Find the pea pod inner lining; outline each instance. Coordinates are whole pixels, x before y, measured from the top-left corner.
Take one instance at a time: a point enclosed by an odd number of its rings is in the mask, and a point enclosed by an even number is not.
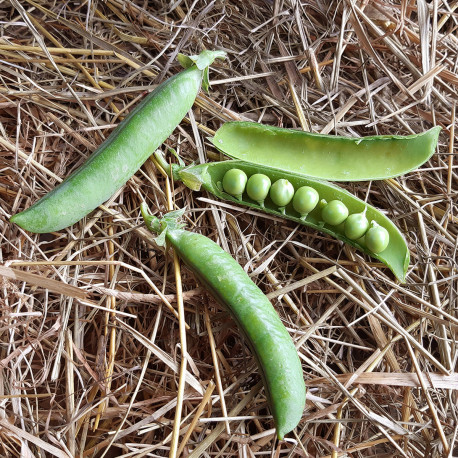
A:
[[[315,178],[336,181],[361,181],[385,179],[401,175],[417,168],[429,159],[434,152],[441,127],[435,127],[423,133],[405,136],[375,136],[355,138],[318,134],[276,127],[250,122],[229,122],[222,125],[211,140],[214,146],[232,158],[296,173]]]

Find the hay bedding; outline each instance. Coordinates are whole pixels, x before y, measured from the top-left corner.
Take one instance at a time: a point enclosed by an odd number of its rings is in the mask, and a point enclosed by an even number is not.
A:
[[[457,177],[454,123],[458,79],[456,2],[300,2],[296,1],[210,2],[142,2],[113,0],[94,2],[9,1],[1,2],[0,75],[1,322],[0,327],[0,456],[239,456],[333,456],[453,456],[458,426],[456,405],[457,249]],[[419,170],[389,181],[343,185],[351,192],[386,212],[405,234],[413,257],[406,285],[397,285],[388,269],[326,235],[194,193],[177,183],[170,193],[178,207],[188,207],[187,226],[214,239],[237,258],[271,299],[298,346],[310,394],[301,424],[286,442],[277,442],[256,367],[234,324],[184,267],[181,271],[186,331],[176,318],[177,297],[173,258],[152,245],[139,220],[139,204],[143,195],[157,214],[167,211],[166,184],[150,161],[108,203],[71,228],[50,235],[31,235],[8,223],[8,216],[32,204],[83,162],[146,91],[179,70],[175,57],[178,52],[193,54],[204,48],[224,49],[229,58],[211,67],[211,93],[200,95],[191,114],[167,141],[187,161],[221,159],[205,139],[225,121],[242,119],[339,135],[406,134],[423,131],[434,124],[443,126],[437,154]],[[179,377],[184,336],[188,354],[184,376]],[[173,428],[177,405],[181,408],[180,428]]]

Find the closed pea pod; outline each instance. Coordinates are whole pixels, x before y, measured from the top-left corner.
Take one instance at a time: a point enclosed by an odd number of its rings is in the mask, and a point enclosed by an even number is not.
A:
[[[204,51],[198,56],[189,57],[181,56],[179,60],[187,68],[161,84],[139,104],[129,114],[103,143],[91,155],[80,168],[70,175],[59,185],[28,209],[13,216],[11,221],[29,231],[39,233],[53,232],[74,224],[112,196],[135,173],[154,151],[169,136],[191,108],[200,88],[202,81],[204,86],[208,86],[208,67],[214,59],[225,56],[222,52]]]
[[[161,233],[161,240],[170,243],[178,255],[194,273],[198,279],[231,314],[245,337],[257,361],[261,373],[279,438],[283,439],[284,435],[296,427],[300,420],[305,406],[305,396],[306,392],[301,363],[293,342],[270,302],[260,289],[256,286],[240,265],[218,245],[205,236],[184,230],[175,221],[176,217],[172,214],[166,215],[162,221],[149,214],[146,205],[142,204],[141,208],[143,216],[148,228],[155,233]]]
[[[347,243],[379,260],[389,267],[400,281],[404,281],[410,258],[408,248],[403,236],[397,228],[385,215],[363,201],[357,198],[345,190],[331,183],[292,173],[285,174],[282,170],[248,163],[240,161],[228,161],[211,163],[185,167],[173,163],[171,169],[158,150],[155,154],[156,160],[177,180],[183,181],[186,186],[193,190],[203,189],[224,200],[232,200],[240,204],[280,217],[285,218],[321,231]],[[323,223],[321,206],[317,205],[305,218],[301,218],[301,214],[288,205],[283,214],[269,196],[265,201],[263,207],[251,200],[245,199],[243,195],[241,202],[220,191],[218,185],[225,173],[232,168],[240,168],[249,176],[259,173],[267,175],[274,182],[287,176],[287,179],[296,190],[306,185],[316,190],[321,199],[326,201],[339,200],[345,205],[350,214],[363,212],[366,208],[366,217],[371,221],[375,221],[389,232],[389,244],[380,254],[370,250],[362,240],[352,240],[345,235],[344,224],[333,226]]]
[[[246,190],[248,197],[253,200],[257,202],[262,207],[264,207],[264,202],[268,195],[271,185],[271,180],[267,175],[263,174],[253,174],[248,180]]]

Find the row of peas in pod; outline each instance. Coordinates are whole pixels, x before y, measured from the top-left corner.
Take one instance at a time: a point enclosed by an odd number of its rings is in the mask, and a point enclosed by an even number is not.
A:
[[[309,186],[303,186],[295,190],[293,185],[286,179],[278,179],[273,184],[267,175],[260,173],[253,174],[249,178],[243,170],[234,167],[226,172],[222,181],[222,188],[229,195],[241,200],[245,191],[249,198],[256,202],[263,208],[265,199],[269,196],[274,205],[278,206],[278,210],[285,215],[285,207],[292,202],[293,209],[300,214],[302,219],[306,219],[308,214],[317,208],[321,209],[321,218],[323,223],[333,226],[343,225],[343,232],[348,239],[357,241],[374,253],[381,253],[386,249],[389,243],[389,232],[373,220],[370,224],[366,217],[366,211],[359,213],[350,214],[345,204],[339,200],[326,201],[320,198],[319,193],[313,188]]]

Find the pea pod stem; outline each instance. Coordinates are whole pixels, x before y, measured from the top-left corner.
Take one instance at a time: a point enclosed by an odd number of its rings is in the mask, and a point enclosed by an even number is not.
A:
[[[405,239],[396,226],[382,213],[338,186],[322,180],[304,177],[300,174],[286,173],[281,170],[234,160],[181,167],[176,164],[171,166],[166,163],[160,152],[156,152],[155,157],[158,162],[166,165],[165,170],[173,175],[175,180],[180,180],[191,189],[197,191],[202,188],[221,199],[244,205],[279,217],[288,219],[328,234],[340,240],[379,260],[389,267],[394,274],[400,281],[404,282],[410,259],[410,255]],[[264,201],[264,206],[260,206],[258,202],[251,200],[244,194],[242,200],[238,200],[221,190],[217,185],[227,171],[233,168],[241,168],[250,176],[256,173],[266,174],[273,181],[286,177],[293,185],[296,190],[305,185],[315,189],[320,196],[320,203],[304,219],[289,203],[283,213],[273,203],[269,197]],[[381,253],[373,253],[365,247],[362,240],[352,240],[345,236],[343,225],[331,226],[322,221],[322,201],[330,202],[337,199],[344,203],[351,213],[360,213],[365,211],[367,219],[374,222],[388,230],[390,241],[388,247]]]
[[[147,226],[153,233],[159,233],[159,243],[172,245],[176,253],[193,272],[198,279],[231,314],[247,341],[258,363],[275,423],[279,439],[296,427],[300,420],[305,406],[305,387],[301,363],[292,339],[268,299],[254,283],[238,263],[218,245],[207,237],[184,230],[176,221],[180,214],[176,212],[169,213],[161,220],[150,214],[144,202],[141,206],[142,215]]]
[[[250,122],[234,122],[224,123],[210,140],[216,148],[232,158],[260,165],[276,168],[310,177],[334,181],[360,181],[377,180],[395,177],[406,173],[419,167],[431,157],[435,150],[441,128],[436,126],[425,132],[413,135],[404,136],[390,135],[355,138],[327,135],[282,128]]]
[[[182,59],[187,68],[161,84],[140,103],[129,114],[102,144],[91,155],[82,166],[36,203],[24,211],[11,217],[11,221],[30,232],[41,233],[57,231],[74,224],[108,199],[134,174],[154,151],[169,136],[191,108],[200,88],[203,79],[203,85],[208,84],[208,67],[214,59],[224,56],[220,51],[205,51],[200,55]]]

